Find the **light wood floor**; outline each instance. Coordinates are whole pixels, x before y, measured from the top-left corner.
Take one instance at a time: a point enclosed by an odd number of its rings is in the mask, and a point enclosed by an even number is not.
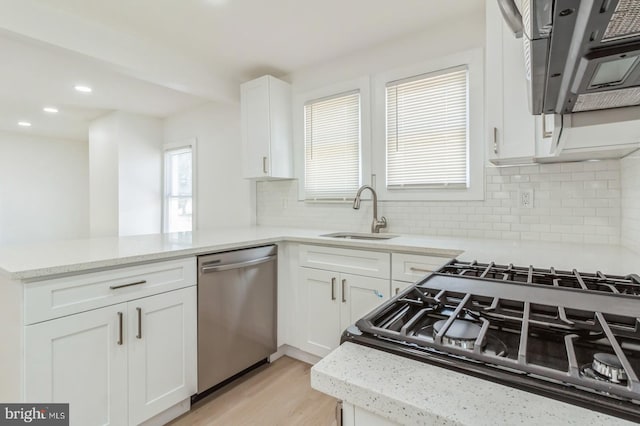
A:
[[[201,426],[218,425],[235,426],[264,425],[268,426],[285,425],[335,425],[335,399],[312,389],[310,385],[310,365],[287,357],[283,357],[269,365],[263,366],[219,390],[194,405],[190,411],[172,422],[170,426]]]

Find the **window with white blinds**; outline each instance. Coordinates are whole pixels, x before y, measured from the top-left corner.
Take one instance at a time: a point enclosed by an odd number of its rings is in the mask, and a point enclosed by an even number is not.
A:
[[[386,176],[388,189],[417,188],[468,188],[468,70],[465,66],[391,82],[386,85]]]
[[[306,103],[304,107],[305,179],[305,199],[310,200],[343,200],[352,198],[360,185],[360,142],[361,138],[360,119],[360,92],[349,92],[326,98],[316,100]]]

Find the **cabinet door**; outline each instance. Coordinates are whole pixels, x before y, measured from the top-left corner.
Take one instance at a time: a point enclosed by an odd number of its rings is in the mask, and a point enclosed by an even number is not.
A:
[[[114,425],[119,426],[127,424],[127,331],[124,324],[127,320],[126,304],[119,304],[25,327],[25,400],[39,402],[70,403],[70,424],[78,426],[93,425]]]
[[[391,421],[369,411],[359,407],[355,406],[353,412],[354,417],[353,426],[399,426],[399,424]]]
[[[133,301],[128,303],[129,382],[130,398],[130,424],[138,424],[146,420],[195,394],[197,390],[196,324],[196,286]]]
[[[269,81],[267,77],[263,77],[241,85],[242,136],[243,146],[243,174],[245,178],[255,178],[268,176],[269,170],[269,160],[270,154],[269,150],[271,129],[270,128],[270,120]]]
[[[489,0],[486,4],[486,107],[487,133],[489,145],[489,158],[493,161],[498,163],[502,160],[532,159],[535,154],[535,119],[529,112],[522,39],[516,39],[506,25],[499,9],[497,2]]]
[[[341,323],[340,327],[341,331],[345,329],[350,325],[390,298],[390,279],[375,278],[346,274],[341,274],[340,279]]]
[[[299,329],[301,349],[318,356],[325,356],[339,345],[340,335],[340,303],[339,274],[334,272],[307,268],[299,268],[299,277],[301,285],[300,298],[298,305],[299,313],[298,318],[302,320],[302,330]]]
[[[392,290],[392,296],[394,296],[398,294],[410,286],[414,284],[413,282],[409,282],[396,280],[393,280],[391,284]]]

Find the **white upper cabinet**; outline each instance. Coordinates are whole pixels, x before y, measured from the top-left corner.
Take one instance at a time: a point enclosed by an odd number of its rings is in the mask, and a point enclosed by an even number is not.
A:
[[[497,164],[505,164],[531,162],[536,155],[536,119],[529,113],[527,87],[522,40],[516,38],[506,25],[495,0],[487,0],[486,5],[486,129],[490,162]]]
[[[245,178],[261,180],[293,178],[292,147],[291,102],[291,89],[288,83],[267,75],[241,85],[242,134],[243,152],[243,174]]]

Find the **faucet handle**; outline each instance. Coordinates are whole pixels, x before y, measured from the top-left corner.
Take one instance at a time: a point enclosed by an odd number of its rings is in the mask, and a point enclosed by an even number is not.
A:
[[[372,232],[375,233],[379,233],[380,228],[386,228],[388,224],[386,217],[382,216],[379,220],[374,219],[374,221],[372,225]]]

